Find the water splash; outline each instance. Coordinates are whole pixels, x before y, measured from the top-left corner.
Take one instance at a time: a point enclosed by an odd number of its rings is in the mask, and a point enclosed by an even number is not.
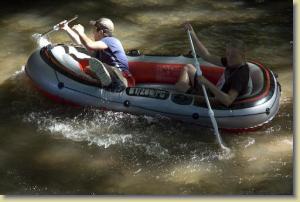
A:
[[[73,117],[57,116],[52,111],[38,112],[32,112],[24,117],[23,121],[35,124],[37,125],[39,131],[44,131],[56,136],[60,136],[74,141],[87,141],[89,145],[95,144],[100,147],[108,148],[112,145],[125,143],[131,141],[132,137],[132,134],[122,133],[118,132],[118,125],[122,125],[123,120],[125,115],[122,113],[116,113],[112,116],[112,112],[104,113],[98,110],[93,111],[89,110],[91,111],[84,112]]]
[[[146,145],[144,145],[146,149],[146,154],[150,155],[155,156],[160,159],[165,159],[170,157],[170,155],[168,149],[164,148],[159,142],[152,142]]]
[[[248,142],[244,147],[246,148],[254,144],[255,144],[255,139],[254,138],[250,138],[249,136],[248,141]]]
[[[200,140],[198,137],[199,133],[187,126],[162,117],[136,116],[120,112],[102,111],[98,109],[90,108],[81,109],[76,111],[72,108],[64,108],[57,106],[54,108],[42,111],[40,110],[24,114],[23,118],[23,122],[35,125],[40,133],[50,134],[56,138],[63,138],[74,141],[81,142],[87,142],[87,145],[94,145],[106,149],[114,145],[124,149],[132,149],[138,152],[136,154],[138,157],[140,152],[152,159],[153,157],[161,162],[179,159],[183,156],[185,158],[191,156],[200,155],[203,160],[205,159],[210,161],[217,160],[228,160],[234,155],[220,150],[215,143],[203,142],[206,133],[211,135],[210,131],[201,130],[203,136]],[[186,131],[190,137],[181,135]]]
[[[9,79],[11,80],[11,81],[20,79],[21,76],[22,78],[25,72],[25,65],[22,65],[19,70],[18,70],[11,75]]]

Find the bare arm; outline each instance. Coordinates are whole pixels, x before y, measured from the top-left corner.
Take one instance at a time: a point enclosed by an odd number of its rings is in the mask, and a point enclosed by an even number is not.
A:
[[[94,41],[92,40],[88,37],[87,37],[85,33],[81,33],[83,34],[79,34],[80,38],[81,41],[84,46],[89,49],[94,50],[100,50],[98,49],[102,50],[108,48],[108,47],[104,42],[100,41]]]
[[[211,55],[207,49],[200,40],[199,40],[194,31],[191,32],[192,38],[195,44],[197,49],[197,53],[206,61],[214,64],[219,66],[223,66],[223,64],[221,62],[221,57],[213,55]]]
[[[71,28],[68,27],[66,30],[68,34],[74,42],[81,45],[82,44],[80,38],[78,34],[74,32]]]
[[[78,24],[73,27],[74,33],[75,31],[78,35],[82,44],[88,49],[91,50],[102,50],[108,48],[108,47],[104,42],[100,41],[94,41],[89,38],[84,32],[84,29],[82,25]]]
[[[203,104],[206,104],[206,101],[204,96],[196,95],[195,94],[194,105],[199,106]],[[209,101],[211,106],[216,106],[221,103],[214,97],[209,97]]]
[[[76,43],[80,45],[82,44],[80,39],[79,35],[75,32],[69,27],[68,23],[63,23],[65,24],[61,24],[59,25],[60,29],[65,30],[72,40]]]
[[[198,38],[192,27],[189,23],[185,23],[184,26],[186,30],[190,30],[191,31],[191,35],[193,40],[194,45],[195,43],[197,53],[206,61],[214,64],[219,66],[223,66],[221,62],[221,57],[213,55],[211,55],[207,49],[203,44]]]
[[[198,79],[201,83],[205,85],[214,95],[217,100],[224,105],[228,107],[231,105],[238,96],[238,92],[236,90],[232,89],[229,90],[228,94],[223,92],[220,90],[212,83],[204,77],[203,76],[199,76]]]

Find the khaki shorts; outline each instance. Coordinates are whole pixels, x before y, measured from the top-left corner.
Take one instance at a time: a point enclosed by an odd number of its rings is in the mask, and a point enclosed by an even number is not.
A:
[[[108,65],[104,63],[103,63],[110,75],[112,80],[112,84],[108,87],[112,90],[115,91],[121,91],[126,88],[128,87],[128,83],[126,78],[123,75],[121,70],[115,67]]]

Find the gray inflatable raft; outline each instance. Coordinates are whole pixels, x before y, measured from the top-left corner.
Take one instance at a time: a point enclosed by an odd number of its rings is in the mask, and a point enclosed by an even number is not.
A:
[[[131,87],[125,89],[115,90],[108,87],[102,87],[100,82],[82,71],[80,62],[69,56],[74,54],[78,58],[86,58],[87,56],[82,48],[64,45],[50,45],[34,51],[29,58],[25,68],[26,72],[37,88],[50,98],[61,102],[83,106],[91,106],[103,109],[155,116],[163,116],[182,121],[196,124],[206,127],[211,127],[211,122],[208,114],[208,110],[205,104],[197,104],[197,100],[194,95],[180,93],[175,91],[174,85],[177,80],[183,65],[194,62],[191,56],[158,56],[142,55],[132,52],[128,54],[129,66],[133,78],[129,79]],[[271,70],[256,62],[248,62],[250,69],[250,76],[252,83],[252,88],[247,94],[240,97],[229,107],[218,105],[212,106],[219,128],[239,131],[253,129],[263,125],[268,122],[275,116],[279,109],[279,102],[281,93],[280,86],[275,75]],[[199,58],[199,60],[204,76],[214,83],[218,81],[225,69],[205,62]]]

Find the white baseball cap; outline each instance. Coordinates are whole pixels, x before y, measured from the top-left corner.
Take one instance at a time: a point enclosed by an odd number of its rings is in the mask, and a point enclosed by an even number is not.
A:
[[[111,32],[115,31],[114,30],[114,25],[112,21],[108,18],[101,18],[97,20],[91,20],[90,23],[91,25],[95,26],[100,29],[106,29]]]

